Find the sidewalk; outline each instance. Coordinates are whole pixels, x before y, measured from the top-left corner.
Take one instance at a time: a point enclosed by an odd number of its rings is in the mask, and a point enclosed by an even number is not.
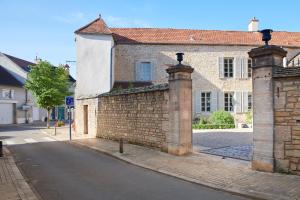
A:
[[[4,148],[4,157],[0,158],[0,199],[11,200],[38,200],[38,199],[29,186],[21,174],[8,150]]]
[[[153,149],[129,144],[124,144],[124,153],[122,154],[118,153],[119,148],[119,144],[116,142],[100,139],[82,139],[76,138],[72,143],[99,151],[100,151],[132,164],[173,176],[192,182],[208,186],[214,188],[222,190],[262,199],[285,199],[287,200],[300,199],[300,176],[289,175],[274,173],[265,173],[250,170],[250,162],[231,159],[222,159],[221,157],[197,153],[182,157],[174,156]],[[55,138],[62,140],[67,140],[67,131],[62,128]],[[51,129],[45,131],[49,134],[51,134]]]

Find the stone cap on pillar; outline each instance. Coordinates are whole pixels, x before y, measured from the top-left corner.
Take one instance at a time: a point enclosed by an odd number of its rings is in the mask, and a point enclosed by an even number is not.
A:
[[[168,67],[166,70],[166,71],[168,74],[172,74],[180,72],[184,72],[189,73],[191,74],[194,70],[191,66],[182,64],[181,61],[182,63],[184,53],[176,53],[177,57],[177,61],[178,61],[180,62],[176,65],[167,65]]]
[[[252,67],[254,68],[261,67],[272,67],[277,66],[282,67],[283,65],[283,58],[286,57],[287,53],[283,48],[275,45],[266,45],[264,46],[252,49],[248,54],[253,61]]]

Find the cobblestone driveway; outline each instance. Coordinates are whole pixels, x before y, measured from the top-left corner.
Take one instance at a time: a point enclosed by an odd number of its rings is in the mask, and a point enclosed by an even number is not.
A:
[[[231,130],[194,130],[193,137],[193,142],[194,150],[200,152],[217,155],[227,157],[245,160],[252,160],[252,142],[253,138],[252,129],[233,129]]]

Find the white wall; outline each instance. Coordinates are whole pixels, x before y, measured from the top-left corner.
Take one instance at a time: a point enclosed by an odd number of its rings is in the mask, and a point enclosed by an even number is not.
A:
[[[103,93],[110,91],[110,77],[111,48],[113,45],[113,39],[111,35],[95,35],[78,34],[76,37],[77,59],[77,69],[76,73],[77,77],[76,88],[76,98],[88,97]]]

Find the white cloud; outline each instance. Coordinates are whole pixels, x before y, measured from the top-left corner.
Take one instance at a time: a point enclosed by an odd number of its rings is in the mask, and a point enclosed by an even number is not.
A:
[[[148,23],[142,20],[136,19],[121,18],[121,17],[108,16],[106,19],[108,26],[113,27],[136,27],[147,28],[152,26]]]
[[[72,24],[85,21],[86,19],[86,15],[85,17],[84,13],[80,12],[75,12],[77,13],[73,13],[67,14],[63,16],[55,16],[54,19],[62,23],[68,24]]]

